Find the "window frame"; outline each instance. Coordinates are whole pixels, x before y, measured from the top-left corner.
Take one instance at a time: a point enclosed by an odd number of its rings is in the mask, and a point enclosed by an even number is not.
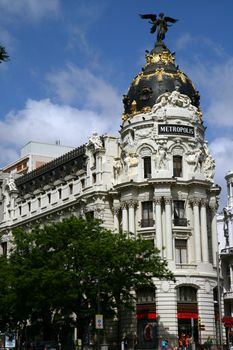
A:
[[[187,226],[187,221],[185,209],[185,201],[183,200],[174,200],[173,203],[173,220],[174,226]]]
[[[152,164],[151,160],[151,156],[147,156],[143,157],[143,171],[144,179],[151,178]]]
[[[187,239],[175,239],[175,263],[178,264],[188,264],[188,254]]]
[[[176,177],[183,177],[183,157],[180,155],[173,155],[173,176]]]
[[[153,227],[154,225],[154,214],[153,201],[144,201],[142,202],[141,203],[141,227]]]

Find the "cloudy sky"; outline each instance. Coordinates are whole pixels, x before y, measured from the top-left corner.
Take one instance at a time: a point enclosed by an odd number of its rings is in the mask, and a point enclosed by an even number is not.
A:
[[[144,54],[146,49],[151,50],[155,39],[149,32],[149,23],[139,18],[138,13],[162,13],[180,20],[169,30],[165,42],[172,52],[176,52],[176,62],[180,67],[192,80],[200,93],[207,138],[217,166],[215,180],[223,189],[222,204],[226,205],[224,177],[227,171],[233,170],[233,47],[232,43],[233,31],[233,0],[196,0],[192,2],[185,0],[27,0],[0,0],[1,21],[0,26],[0,44],[6,47],[11,58],[9,62],[0,64],[0,94],[1,98],[0,111],[0,167],[14,160],[19,156],[19,149],[30,140],[54,143],[57,139],[64,145],[77,146],[85,142],[95,128],[100,134],[108,133],[117,134],[121,122],[122,98],[134,76],[140,71],[145,62]]]

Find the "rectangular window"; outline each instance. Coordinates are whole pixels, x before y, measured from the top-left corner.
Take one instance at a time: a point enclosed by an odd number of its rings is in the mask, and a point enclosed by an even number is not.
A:
[[[73,194],[73,184],[69,184],[69,194]]]
[[[153,216],[153,205],[152,201],[148,201],[146,202],[142,202],[142,214],[141,227],[153,227],[154,223]]]
[[[144,159],[143,157],[144,167],[144,178],[150,178],[151,176],[151,157],[145,157]]]
[[[176,177],[181,177],[183,176],[182,171],[182,156],[176,156],[178,155],[174,156],[173,157],[173,176]]]
[[[58,190],[58,198],[61,199],[62,197],[62,189],[60,187]]]
[[[48,200],[49,205],[51,202],[51,195],[50,192],[47,196]]]
[[[185,217],[185,210],[184,205],[185,207],[185,203],[184,201],[176,200],[174,202],[174,219],[173,221],[175,226],[187,226],[187,219]]]
[[[2,250],[2,254],[3,256],[7,256],[7,242],[2,242],[1,244]]]
[[[175,259],[177,264],[183,264],[187,263],[187,240],[183,239],[176,239],[175,242]]]
[[[87,220],[93,220],[94,218],[94,211],[90,211],[85,214],[87,215],[85,215]]]

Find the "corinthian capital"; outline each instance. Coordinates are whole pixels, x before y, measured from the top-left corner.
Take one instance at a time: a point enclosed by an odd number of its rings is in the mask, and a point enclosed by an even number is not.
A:
[[[202,198],[200,202],[202,207],[207,207],[208,203],[208,202],[207,198]]]
[[[131,208],[135,208],[137,205],[137,201],[133,200],[129,200],[131,201],[128,201],[128,207]]]
[[[165,206],[166,205],[172,204],[172,200],[173,202],[172,197],[168,196],[170,197],[164,197]]]
[[[155,204],[156,205],[160,205],[162,201],[162,197],[154,197],[153,200]]]
[[[189,201],[193,206],[199,206],[199,205],[201,202],[201,198],[197,197],[192,197],[194,198],[190,198]]]
[[[121,209],[126,209],[128,207],[128,203],[126,201],[122,201],[121,204]]]
[[[113,215],[118,215],[120,210],[120,208],[118,207],[113,207],[112,209]]]

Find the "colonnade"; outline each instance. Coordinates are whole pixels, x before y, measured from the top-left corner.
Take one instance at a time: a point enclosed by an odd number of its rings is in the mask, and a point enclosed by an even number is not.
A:
[[[209,247],[207,225],[207,212],[208,202],[207,198],[198,198],[193,197],[188,200],[188,203],[191,209],[188,215],[192,215],[193,229],[194,236],[195,258],[196,263],[201,263],[199,262],[208,263],[209,261],[209,249],[212,249],[213,264],[216,265],[216,253],[218,246],[217,242],[216,219],[216,212],[217,208],[216,205],[209,206],[211,210],[210,221],[211,237],[212,247]],[[171,196],[163,197],[154,197],[155,221],[156,247],[162,252],[163,247],[165,247],[164,254],[167,260],[173,260],[173,234],[172,230],[173,226],[172,207],[173,200]],[[114,219],[114,227],[115,231],[119,232],[119,211],[122,210],[122,230],[131,232],[131,233],[136,234],[136,213],[138,205],[137,201],[132,200],[128,201],[123,201],[119,207],[113,209]],[[189,220],[192,218],[188,217],[186,218]]]
[[[121,209],[122,213],[122,230],[130,232],[134,234],[136,233],[135,221],[137,202],[132,200],[131,200],[129,201],[124,201],[121,203],[121,207],[114,208],[113,212],[114,214],[114,230],[118,232],[120,223],[119,222],[119,212]]]

